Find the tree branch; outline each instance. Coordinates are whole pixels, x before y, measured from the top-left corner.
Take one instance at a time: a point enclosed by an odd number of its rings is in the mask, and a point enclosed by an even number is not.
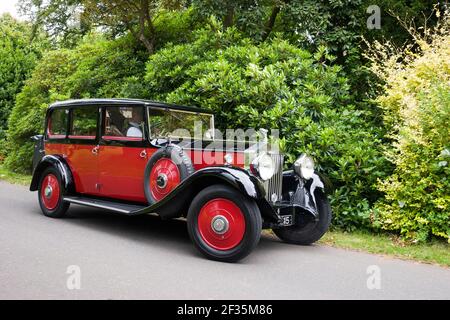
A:
[[[144,45],[149,53],[152,54],[154,53],[154,39],[155,41],[154,32],[154,28],[151,17],[149,4],[149,0],[140,0],[141,5],[139,15],[139,39]],[[150,39],[146,35],[146,25],[147,23],[150,33]]]
[[[223,21],[223,25],[225,29],[232,26],[234,22],[234,17],[235,11],[233,5],[228,5],[226,14]]]
[[[269,19],[266,24],[262,35],[262,41],[264,42],[268,37],[272,31],[277,17],[281,9],[279,5],[275,5],[273,8],[270,16]]]

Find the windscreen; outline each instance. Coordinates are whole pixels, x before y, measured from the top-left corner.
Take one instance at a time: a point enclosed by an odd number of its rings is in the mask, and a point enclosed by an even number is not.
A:
[[[212,138],[212,134],[214,127],[213,115],[186,111],[161,109],[152,107],[148,109],[149,119],[149,130],[151,139],[160,138],[165,138],[169,137],[174,138],[192,139],[206,136]]]

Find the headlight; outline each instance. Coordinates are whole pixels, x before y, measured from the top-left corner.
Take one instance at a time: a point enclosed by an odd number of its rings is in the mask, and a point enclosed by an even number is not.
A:
[[[254,159],[251,164],[250,168],[252,172],[253,173],[257,175],[263,180],[265,181],[270,179],[274,174],[275,170],[274,164],[271,157],[268,154],[264,153]]]
[[[298,175],[307,180],[311,179],[314,173],[314,167],[315,165],[313,159],[305,154],[302,154],[294,163],[294,170]]]

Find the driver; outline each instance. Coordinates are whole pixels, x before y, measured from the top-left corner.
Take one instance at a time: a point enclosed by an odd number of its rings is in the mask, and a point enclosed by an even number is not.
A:
[[[127,129],[126,136],[129,137],[137,137],[142,138],[143,136],[141,123],[143,122],[142,111],[140,108],[132,108],[132,116],[129,122],[128,123],[129,128]]]

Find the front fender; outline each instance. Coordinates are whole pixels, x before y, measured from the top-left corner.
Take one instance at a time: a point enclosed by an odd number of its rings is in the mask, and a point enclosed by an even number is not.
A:
[[[302,209],[311,214],[318,220],[318,212],[316,198],[318,193],[325,194],[325,184],[318,174],[313,174],[312,178],[306,181],[302,179],[294,172],[291,170],[283,173],[283,199],[302,208]]]
[[[145,208],[133,214],[157,213],[163,218],[171,218],[178,217],[186,213],[189,206],[193,198],[199,192],[203,189],[214,184],[226,184],[236,189],[245,195],[256,200],[264,198],[265,194],[264,188],[259,180],[255,177],[251,175],[244,169],[233,167],[219,166],[221,167],[210,167],[198,170],[183,181],[169,194],[165,198],[151,206]]]
[[[62,156],[54,155],[45,155],[37,165],[33,172],[32,180],[30,186],[30,191],[37,191],[38,189],[40,179],[42,174],[44,170],[50,166],[54,167],[59,171],[62,181],[60,182],[64,185],[66,192],[70,193],[74,192],[74,182],[72,174],[70,169],[68,165]]]

